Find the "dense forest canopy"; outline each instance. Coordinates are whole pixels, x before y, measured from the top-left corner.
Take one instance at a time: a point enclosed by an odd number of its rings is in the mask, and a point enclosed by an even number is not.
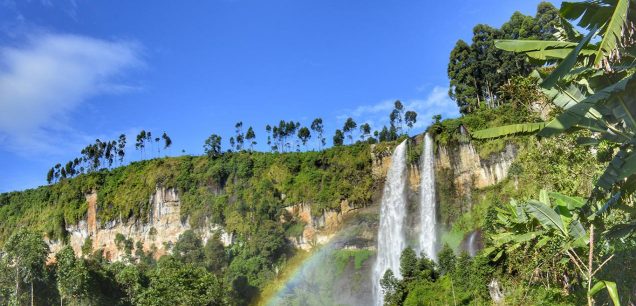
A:
[[[557,9],[551,3],[543,2],[538,5],[536,17],[526,16],[519,12],[515,12],[510,19],[499,28],[494,28],[488,25],[480,24],[473,27],[473,37],[470,43],[459,40],[451,52],[448,67],[448,76],[450,80],[450,86],[449,95],[457,104],[462,114],[472,113],[481,107],[495,107],[507,101],[501,97],[501,88],[516,76],[526,76],[534,69],[540,66],[540,63],[529,62],[525,55],[506,52],[495,47],[494,42],[500,39],[514,39],[549,40],[554,39],[554,35],[561,26],[561,18]]]

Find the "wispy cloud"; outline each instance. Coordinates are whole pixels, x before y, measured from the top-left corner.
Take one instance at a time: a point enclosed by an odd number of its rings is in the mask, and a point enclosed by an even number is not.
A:
[[[102,40],[84,36],[59,34],[41,34],[29,37],[22,45],[0,47],[0,147],[19,153],[38,153],[53,150],[52,140],[63,134],[71,135],[76,134],[69,123],[72,112],[95,96],[106,94],[114,94],[129,90],[131,86],[117,82],[118,78],[131,69],[142,65],[139,45],[130,42]]]
[[[457,117],[459,114],[456,104],[448,96],[448,88],[435,85],[424,99],[400,99],[406,110],[411,110],[418,113],[417,122],[414,126],[414,130],[421,130],[429,125],[432,121],[432,115],[440,114],[445,118]],[[369,123],[373,129],[381,129],[382,126],[389,124],[389,115],[394,107],[394,102],[399,99],[389,99],[370,105],[362,105],[352,110],[344,111],[338,116],[338,120],[343,123],[346,118],[351,117],[360,123]]]

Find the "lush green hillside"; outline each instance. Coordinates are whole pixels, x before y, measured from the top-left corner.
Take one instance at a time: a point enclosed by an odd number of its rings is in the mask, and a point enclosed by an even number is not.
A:
[[[351,146],[336,147],[320,152],[286,153],[282,154],[254,152],[226,153],[216,159],[205,156],[186,156],[156,159],[132,163],[128,166],[86,174],[51,185],[20,192],[0,194],[0,241],[4,241],[18,225],[44,231],[52,238],[65,238],[64,225],[74,224],[85,217],[87,208],[85,194],[97,190],[98,198],[98,218],[101,222],[132,218],[144,221],[148,218],[149,198],[157,186],[177,189],[182,199],[182,214],[195,226],[199,225],[205,217],[211,217],[213,222],[226,225],[234,219],[248,217],[253,220],[275,220],[282,207],[299,203],[311,203],[316,212],[326,209],[339,209],[341,200],[348,199],[351,204],[361,206],[370,203],[373,190],[371,151],[369,144],[361,143]],[[383,144],[377,150],[388,147]]]

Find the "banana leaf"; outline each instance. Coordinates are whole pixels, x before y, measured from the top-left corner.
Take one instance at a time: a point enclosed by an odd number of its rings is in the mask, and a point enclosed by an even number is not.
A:
[[[604,88],[573,106],[546,125],[539,133],[538,135],[544,137],[549,137],[563,132],[573,127],[583,120],[591,109],[596,106],[596,104],[604,101],[613,95],[617,93],[623,92],[634,76],[630,75],[613,84]]]
[[[558,234],[562,236],[567,237],[568,233],[564,225],[560,215],[549,207],[544,204],[534,200],[530,200],[526,205],[526,209],[531,215],[537,219],[544,228],[549,229],[553,229],[558,230]]]
[[[485,129],[473,132],[472,137],[476,139],[484,139],[495,138],[514,134],[527,133],[532,133],[540,130],[545,127],[546,123],[544,122],[537,123],[527,123],[515,124]]]
[[[554,86],[557,82],[559,80],[571,71],[576,64],[580,53],[583,48],[589,43],[592,37],[596,35],[597,29],[595,28],[589,32],[569,54],[559,64],[551,74],[541,83],[541,87],[546,88],[550,88]]]
[[[619,42],[623,35],[623,30],[626,23],[630,0],[617,0],[611,17],[604,28],[601,41],[596,54],[594,62],[595,66],[599,66],[603,59],[607,58],[618,46]]]
[[[602,281],[597,282],[590,290],[587,295],[593,296],[599,292],[604,289],[607,289],[608,293],[612,301],[615,306],[620,306],[620,300],[616,284],[617,283],[613,282],[601,280]]]
[[[610,239],[615,239],[627,237],[636,231],[636,221],[632,221],[631,223],[621,224],[616,225],[604,233],[605,236]]]
[[[581,198],[576,197],[572,197],[556,192],[549,192],[549,196],[553,198],[558,205],[565,205],[571,210],[583,207],[585,203],[585,201]]]

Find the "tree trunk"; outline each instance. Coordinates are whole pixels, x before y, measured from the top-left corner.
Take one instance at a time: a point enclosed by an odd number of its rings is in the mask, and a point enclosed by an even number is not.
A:
[[[34,288],[33,281],[31,281],[31,306],[34,306]]]

